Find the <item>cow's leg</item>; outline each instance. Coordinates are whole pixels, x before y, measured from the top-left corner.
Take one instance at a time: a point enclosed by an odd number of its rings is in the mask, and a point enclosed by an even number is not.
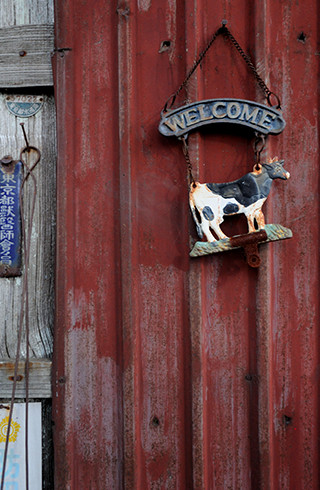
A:
[[[264,216],[261,210],[261,208],[266,198],[256,201],[256,202],[249,206],[243,211],[247,219],[248,223],[249,233],[257,231],[256,227],[255,226],[255,219],[258,229],[262,229],[265,227],[265,223]]]
[[[213,242],[217,240],[215,238],[212,234],[210,230],[209,223],[210,222],[202,218],[201,228],[208,241],[209,242]]]
[[[256,231],[256,229],[254,225],[254,215],[250,213],[251,214],[246,215],[247,219],[248,227],[248,232],[250,233]]]
[[[244,213],[247,219],[248,227],[248,231],[249,233],[257,231],[254,224],[254,220],[256,216],[257,212],[257,209],[253,206],[249,206]]]
[[[222,231],[220,227],[220,225],[223,221],[223,218],[217,218],[217,219],[210,221],[210,225],[218,237],[219,239],[228,238]]]
[[[196,226],[197,232],[200,238],[203,238],[203,233],[201,224],[198,219],[196,212],[196,209],[192,198],[190,198],[190,206],[192,213]]]
[[[256,222],[257,220],[258,228],[260,229],[264,229],[265,227],[265,222],[264,215],[261,209],[259,209],[256,214],[255,216]]]

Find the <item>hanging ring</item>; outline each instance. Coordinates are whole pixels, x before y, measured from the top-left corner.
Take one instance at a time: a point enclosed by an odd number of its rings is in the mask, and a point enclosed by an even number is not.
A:
[[[26,168],[27,168],[29,173],[33,171],[33,170],[39,162],[41,158],[41,153],[39,149],[33,146],[27,146],[23,148],[20,153],[20,160],[24,166]],[[32,151],[36,152],[37,156],[37,158],[30,168],[29,168],[28,164],[24,161],[23,157],[24,153],[30,153],[28,152]]]
[[[270,91],[267,96],[267,101],[270,107],[276,107],[276,109],[280,109],[281,111],[281,102],[279,96],[273,92]],[[273,105],[271,101],[271,98],[272,96],[275,97],[277,104],[276,106]]]
[[[165,114],[166,113],[173,107],[176,97],[177,94],[175,93],[171,95],[170,95],[165,104],[161,113],[161,114]],[[169,105],[169,110],[168,108]]]
[[[262,167],[263,166],[259,163],[255,163],[253,167],[253,171],[256,173],[261,173]]]

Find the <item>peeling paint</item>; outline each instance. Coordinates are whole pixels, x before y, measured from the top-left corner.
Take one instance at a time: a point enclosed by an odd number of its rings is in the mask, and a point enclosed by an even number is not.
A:
[[[137,0],[138,5],[138,9],[145,12],[149,10],[151,6],[152,0]]]
[[[117,442],[121,420],[121,410],[118,399],[118,393],[120,385],[120,372],[114,360],[107,358],[102,359],[97,358],[97,348],[94,329],[89,330],[73,330],[68,333],[66,341],[66,364],[65,369],[68,374],[65,385],[65,392],[68,403],[65,408],[66,435],[71,452],[75,450],[83,465],[83,470],[82,482],[86,481],[85,473],[89,470],[95,468],[99,481],[105,481],[106,487],[111,488],[114,480],[120,481],[122,468],[121,457],[119,453],[121,447]],[[97,399],[99,407],[95,410],[91,409]],[[75,471],[81,471],[80,468],[74,468]],[[113,474],[116,468],[118,474]],[[102,459],[101,453],[105,455]]]

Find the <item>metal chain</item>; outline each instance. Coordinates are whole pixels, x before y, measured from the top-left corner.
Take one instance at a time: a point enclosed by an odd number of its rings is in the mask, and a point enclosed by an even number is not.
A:
[[[266,97],[268,103],[271,107],[271,96],[275,97],[277,101],[277,109],[281,109],[281,101],[277,94],[276,94],[269,89],[258,73],[251,59],[244,51],[226,26],[227,21],[223,20],[222,25],[212,36],[204,50],[201,52],[184,80],[178,88],[167,100],[162,111],[167,112],[168,108],[171,109],[175,101],[177,96],[183,88],[185,88],[189,80],[199,65],[218,36],[221,34],[230,40],[253,73],[255,78]]]
[[[188,175],[188,181],[189,185],[194,184],[195,182],[195,180],[193,176],[193,171],[191,162],[189,152],[187,141],[187,137],[186,136],[182,136],[181,138],[183,145],[183,151],[187,165]]]
[[[281,102],[279,96],[270,90],[265,83],[258,73],[256,68],[253,63],[250,57],[246,54],[237,41],[226,26],[223,26],[223,32],[224,36],[230,40],[237,50],[246,63],[253,73],[256,80],[257,80],[258,84],[264,93],[266,98],[269,105],[272,106],[271,99],[272,94],[277,100],[277,109],[281,109]]]
[[[207,52],[210,48],[218,36],[218,35],[222,33],[224,29],[224,26],[222,26],[214,33],[208,44],[204,50],[200,53],[198,57],[195,61],[192,67],[184,80],[175,92],[169,97],[164,106],[163,111],[163,112],[167,112],[168,108],[168,104],[169,106],[169,110],[173,105],[175,101],[177,96],[183,88],[185,88],[189,80],[205,56]],[[170,100],[171,101],[170,106],[169,104]]]
[[[261,154],[265,147],[266,143],[266,136],[261,133],[257,132],[255,132],[255,140],[253,145],[254,147],[255,163],[253,169],[258,171],[261,167]]]

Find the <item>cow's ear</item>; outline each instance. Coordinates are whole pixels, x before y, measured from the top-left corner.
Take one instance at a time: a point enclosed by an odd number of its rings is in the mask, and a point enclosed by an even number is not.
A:
[[[278,157],[271,158],[270,156],[269,161],[268,163],[272,163],[276,161],[277,161]]]

